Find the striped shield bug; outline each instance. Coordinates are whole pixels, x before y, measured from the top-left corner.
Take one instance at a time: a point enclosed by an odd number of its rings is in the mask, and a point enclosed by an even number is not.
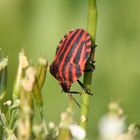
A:
[[[59,44],[56,50],[56,52],[54,60],[50,66],[50,72],[59,82],[64,92],[69,93],[78,93],[80,92],[70,91],[71,84],[76,81],[80,84],[80,86],[84,89],[86,93],[92,95],[89,91],[79,80],[80,77],[83,73],[85,69],[85,66],[87,62],[91,63],[92,67],[93,70],[94,68],[93,62],[88,59],[90,59],[91,49],[94,49],[96,45],[93,45],[90,34],[86,31],[83,29],[79,28],[68,32],[62,39]]]

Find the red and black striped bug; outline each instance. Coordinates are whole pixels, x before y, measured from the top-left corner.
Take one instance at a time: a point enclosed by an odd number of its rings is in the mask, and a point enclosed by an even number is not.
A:
[[[80,86],[84,89],[86,93],[92,95],[89,91],[79,80],[80,77],[83,73],[85,69],[86,62],[89,60],[91,52],[91,49],[94,49],[96,45],[93,45],[90,34],[86,31],[82,29],[77,29],[70,31],[63,37],[58,46],[56,50],[56,54],[54,60],[50,66],[50,72],[59,82],[64,92],[71,93],[77,93],[79,92],[71,91],[70,90],[71,84],[76,81],[80,84]],[[93,68],[94,70],[94,66],[92,62]]]

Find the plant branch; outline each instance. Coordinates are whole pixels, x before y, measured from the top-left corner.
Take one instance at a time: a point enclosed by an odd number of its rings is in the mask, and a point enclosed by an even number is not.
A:
[[[95,45],[95,39],[96,31],[97,17],[96,4],[96,0],[88,0],[89,7],[88,8],[88,22],[87,29],[91,36],[93,45]],[[81,95],[82,99],[81,110],[80,125],[80,126],[86,130],[88,117],[89,107],[90,95],[89,95],[85,93]],[[92,71],[90,72],[85,72],[84,75],[83,83],[89,90],[90,91],[91,91],[92,81]],[[92,60],[93,62],[94,58],[94,54],[95,50],[94,47],[91,52],[91,56],[90,57]],[[90,65],[88,62],[85,69],[90,67]]]

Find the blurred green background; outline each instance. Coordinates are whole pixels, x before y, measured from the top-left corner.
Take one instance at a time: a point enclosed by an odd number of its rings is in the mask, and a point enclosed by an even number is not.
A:
[[[91,99],[89,122],[88,129],[88,136],[90,140],[97,137],[98,133],[98,122],[100,118],[107,110],[107,106],[110,101],[115,100],[119,101],[126,113],[128,123],[137,122],[135,123],[140,123],[140,112],[139,108],[140,104],[140,49],[139,45],[140,41],[140,0],[131,1],[133,0],[97,0],[98,14],[98,20],[96,42],[98,46],[96,50],[96,70],[93,77],[93,91],[94,95]],[[9,94],[7,98],[11,98],[12,87],[16,72],[18,61],[18,54],[22,47],[24,48],[27,55],[30,59],[31,62],[36,63],[39,56],[46,56],[50,64],[51,63],[55,54],[55,50],[60,40],[65,33],[73,28],[77,28],[81,27],[86,29],[87,25],[87,11],[88,5],[87,0],[14,0],[0,0],[0,47],[9,57],[9,67],[8,72],[9,76],[8,87]],[[67,103],[67,98],[65,94],[61,94],[61,88],[56,80],[48,73],[47,76],[45,86],[43,90],[44,102],[44,108],[47,121],[53,120],[51,121],[59,122],[60,118],[60,113],[66,109]],[[76,82],[72,87],[72,89],[79,91],[82,90]],[[78,120],[80,110],[76,105],[75,108],[75,115]],[[75,98],[80,101],[79,96]]]

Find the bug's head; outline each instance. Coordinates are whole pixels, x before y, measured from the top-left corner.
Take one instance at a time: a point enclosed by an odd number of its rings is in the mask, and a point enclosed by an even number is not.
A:
[[[64,92],[68,92],[70,90],[70,86],[72,86],[65,81],[61,82],[60,83],[60,84]]]

